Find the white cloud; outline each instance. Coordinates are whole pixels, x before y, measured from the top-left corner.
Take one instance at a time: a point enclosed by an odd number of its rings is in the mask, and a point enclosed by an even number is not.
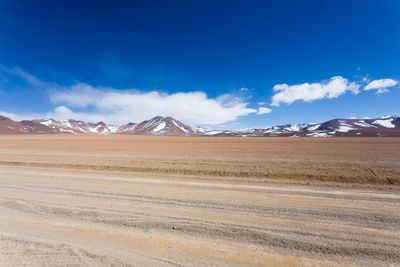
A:
[[[388,87],[392,87],[398,84],[398,81],[391,79],[378,79],[380,80],[375,80],[371,82],[366,86],[364,88],[365,91],[372,90],[377,90],[377,92],[375,93],[379,94],[389,92]]]
[[[158,115],[165,116],[170,116],[187,123],[195,125],[216,125],[228,122],[235,121],[238,117],[256,113],[256,109],[248,108],[248,103],[244,102],[242,98],[235,97],[228,94],[215,98],[210,98],[203,92],[180,92],[172,94],[164,93],[158,91],[144,92],[136,90],[116,90],[112,88],[95,88],[87,84],[79,83],[69,87],[64,87],[54,83],[44,82],[23,70],[16,67],[8,68],[0,64],[0,72],[6,79],[10,76],[18,77],[22,81],[26,82],[33,88],[39,87],[48,91],[50,95],[50,99],[52,103],[58,105],[54,110],[47,113],[37,114],[14,114],[0,111],[0,113],[15,120],[46,118],[52,117],[56,119],[68,119],[72,118],[87,121],[98,121],[102,120],[108,123],[121,124],[129,122],[139,122],[153,117]],[[248,88],[241,88],[240,91],[248,91]]]
[[[54,118],[57,118],[63,120],[67,119],[71,119],[74,114],[71,110],[64,106],[59,106],[55,108],[53,113],[49,113],[47,117],[49,117],[49,115]]]
[[[336,98],[350,90],[354,94],[358,94],[360,85],[354,82],[350,82],[346,79],[340,76],[335,76],[328,80],[318,83],[305,83],[296,85],[280,84],[275,85],[273,89],[276,93],[272,98],[272,106],[278,106],[282,103],[291,104],[296,101],[301,100],[308,102],[325,98],[331,99],[332,98]]]
[[[267,114],[273,111],[272,110],[272,109],[264,107],[259,107],[257,114],[258,115]]]
[[[238,118],[258,111],[247,107],[248,103],[242,102],[241,99],[226,95],[213,99],[208,97],[204,92],[191,92],[185,93],[181,92],[172,94],[163,93],[156,91],[146,92],[142,92],[135,90],[116,90],[108,88],[95,88],[89,85],[80,83],[73,86],[68,91],[52,91],[50,98],[53,103],[63,105],[56,108],[52,115],[57,119],[75,118],[86,121],[96,121],[103,120],[109,123],[122,124],[130,122],[139,122],[153,117],[158,115],[165,116],[171,116],[182,121],[193,125],[200,124],[215,125],[235,120]],[[92,111],[73,112],[74,108]]]
[[[258,104],[259,106],[264,105],[267,103],[265,102],[258,102]]]
[[[3,116],[7,117],[15,121],[19,121],[27,119],[31,119],[31,117],[27,116],[23,116],[7,112],[3,111],[0,111],[0,115]]]
[[[380,88],[376,91],[376,94],[380,95],[379,94],[387,93],[390,91],[388,89],[384,88]]]
[[[18,114],[2,111],[0,111],[0,115],[3,116],[7,117],[15,121],[29,120],[43,118],[47,116],[45,114],[31,113],[22,114]]]

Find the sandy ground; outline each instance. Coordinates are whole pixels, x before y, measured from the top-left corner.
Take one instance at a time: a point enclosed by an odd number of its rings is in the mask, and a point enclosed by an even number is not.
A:
[[[48,136],[1,136],[0,141],[0,266],[7,266],[72,266],[114,265],[153,266],[257,266],[400,266],[400,190],[398,185],[400,169],[400,138],[335,138],[331,139],[247,138],[177,138],[116,136],[104,137]]]

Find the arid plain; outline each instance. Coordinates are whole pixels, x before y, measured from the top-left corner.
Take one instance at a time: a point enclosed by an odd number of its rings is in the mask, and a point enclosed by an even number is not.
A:
[[[0,265],[59,266],[117,265],[150,266],[250,266],[400,266],[400,138],[248,138],[164,137],[113,135],[105,136],[73,135],[0,135]]]

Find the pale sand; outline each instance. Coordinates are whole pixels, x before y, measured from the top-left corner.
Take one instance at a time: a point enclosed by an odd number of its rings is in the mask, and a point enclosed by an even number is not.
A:
[[[399,178],[400,139],[369,138],[325,139],[253,138],[178,138],[114,136],[106,137],[46,136],[0,137],[0,265],[59,266],[117,265],[152,266],[214,266],[340,266],[344,265],[373,266],[398,266],[400,261],[400,190],[396,184]],[[317,179],[318,171],[324,179]]]

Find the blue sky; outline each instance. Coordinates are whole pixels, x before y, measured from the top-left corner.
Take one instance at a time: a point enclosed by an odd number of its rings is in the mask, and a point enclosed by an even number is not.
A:
[[[99,120],[119,124],[131,121],[136,122],[158,115],[169,115],[193,125],[207,125],[212,128],[231,128],[264,127],[269,125],[304,122],[317,122],[339,117],[377,117],[388,114],[400,116],[400,48],[400,0],[373,1],[329,1],[325,0],[305,1],[68,1],[0,1],[0,112],[16,119],[47,117]]]

